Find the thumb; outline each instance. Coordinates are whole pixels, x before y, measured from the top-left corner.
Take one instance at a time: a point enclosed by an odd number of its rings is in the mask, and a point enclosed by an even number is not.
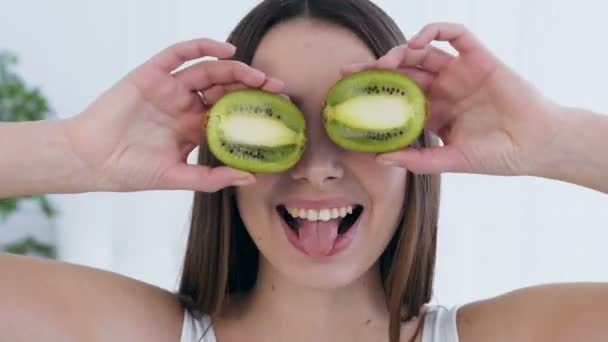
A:
[[[404,167],[414,173],[419,174],[436,174],[446,172],[461,172],[465,170],[466,161],[464,157],[458,150],[451,146],[441,146],[439,147],[415,148],[407,148],[401,151],[382,154],[377,157],[378,162],[385,165]]]
[[[256,179],[252,174],[225,166],[215,167],[214,168],[202,165],[181,164],[174,167],[167,171],[161,185],[166,188],[173,189],[208,192],[215,192],[229,186],[242,186],[254,183]]]

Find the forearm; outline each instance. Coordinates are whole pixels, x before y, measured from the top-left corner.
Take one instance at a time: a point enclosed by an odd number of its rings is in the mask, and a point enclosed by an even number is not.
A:
[[[0,123],[0,198],[4,198],[38,194],[57,193],[69,193],[82,192],[88,190],[88,184],[85,180],[87,174],[85,166],[73,154],[66,134],[64,121],[58,120],[52,121],[45,121],[10,123]]]
[[[547,177],[583,186],[603,192],[608,194],[608,115],[603,115],[575,108],[562,108],[562,116],[563,128],[556,139],[555,152],[551,161],[544,166],[537,176]]]

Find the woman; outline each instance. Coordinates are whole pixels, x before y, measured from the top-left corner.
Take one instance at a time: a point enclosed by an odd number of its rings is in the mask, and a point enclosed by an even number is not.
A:
[[[608,284],[553,285],[525,289],[448,310],[424,305],[431,299],[440,172],[457,172],[537,176],[571,182],[607,193],[608,149],[599,139],[608,132],[608,118],[579,109],[565,108],[542,97],[491,54],[463,26],[444,23],[427,25],[407,45],[396,25],[380,10],[366,0],[269,1],[261,3],[238,25],[228,41],[237,46],[206,40],[183,42],[165,50],[126,76],[82,113],[68,120],[0,125],[0,155],[5,162],[0,170],[0,197],[39,193],[70,193],[88,191],[134,191],[154,189],[185,189],[197,191],[183,276],[178,295],[107,272],[77,266],[6,255],[0,257],[3,280],[0,284],[0,330],[6,340],[193,341],[411,341],[434,342],[602,340],[608,337],[605,321]],[[306,153],[295,167],[281,174],[254,175],[223,167],[202,147],[198,165],[186,165],[186,156],[205,139],[199,126],[208,107],[229,90],[243,87],[259,88],[288,96],[304,112],[309,133]],[[416,79],[429,96],[431,112],[426,131],[414,148],[377,156],[346,151],[331,143],[325,134],[319,114],[329,87],[346,73],[373,68],[400,70]],[[290,235],[284,208],[318,210],[351,207],[359,213],[349,229],[350,240],[338,246],[335,226],[315,224],[314,214],[302,220],[299,236]],[[460,53],[454,57],[429,45],[432,40],[448,40]],[[172,73],[182,63],[206,55],[228,60],[206,61]],[[439,144],[430,131],[442,139]]]

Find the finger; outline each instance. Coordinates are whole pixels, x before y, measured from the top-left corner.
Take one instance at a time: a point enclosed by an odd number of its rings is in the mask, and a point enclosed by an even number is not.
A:
[[[217,101],[228,93],[237,90],[248,89],[252,88],[242,83],[233,83],[224,85],[220,84],[217,84],[203,91],[201,91],[204,95],[204,97],[208,104],[211,105],[215,104]],[[258,88],[261,90],[276,93],[280,92],[284,87],[284,83],[283,82],[273,78],[269,78],[263,85]]]
[[[432,81],[436,78],[436,74],[422,69],[417,67],[407,67],[393,68],[383,67],[375,63],[363,63],[359,64],[353,64],[345,66],[341,69],[341,73],[345,76],[357,72],[369,70],[393,70],[398,71],[410,77],[416,81],[421,88],[426,90],[431,85]]]
[[[442,50],[432,46],[427,46],[421,49],[411,49],[407,44],[393,49],[384,56],[380,58],[376,64],[381,68],[414,67],[420,67],[431,72],[438,72],[451,61],[455,59],[455,57]]]
[[[396,70],[412,78],[423,91],[427,91],[435,79],[437,75],[428,71],[419,68],[411,67],[406,67],[404,68],[400,68]]]
[[[368,62],[366,63],[355,63],[343,66],[340,71],[342,75],[346,75],[361,71],[363,71],[371,68],[375,66],[375,62]]]
[[[455,23],[433,23],[426,26],[413,37],[408,44],[412,49],[421,49],[427,46],[434,40],[441,41],[448,41],[458,52],[463,53],[476,49],[482,48],[483,46],[478,40],[464,25]]]
[[[406,45],[400,45],[393,48],[383,56],[376,62],[377,65],[381,64],[383,67],[392,69],[396,68],[403,63],[403,62],[407,48]]]
[[[266,82],[262,85],[261,89],[267,91],[275,93],[278,93],[285,89],[285,83],[282,81],[278,79],[270,77],[266,78]]]
[[[226,85],[236,83],[242,83],[247,86],[257,88],[263,85],[266,81],[266,76],[263,72],[253,68],[244,63],[237,61],[203,61],[188,67],[173,74],[173,77],[180,81],[187,88],[193,90],[203,90],[218,84]]]
[[[234,91],[248,88],[246,84],[240,83],[232,83],[234,84],[220,85],[215,85],[208,89],[203,91],[205,99],[210,106],[214,105],[218,100],[228,93]]]
[[[195,191],[208,192],[215,192],[229,186],[243,186],[251,184],[255,182],[255,178],[252,174],[225,166],[215,167],[214,168],[202,165],[196,165],[182,164],[169,169],[161,182],[161,186],[166,189]]]
[[[232,57],[236,49],[233,45],[225,42],[221,42],[210,39],[206,39],[196,39],[177,43],[165,49],[150,59],[150,63],[158,66],[165,71],[170,72],[174,70],[186,62],[198,58],[207,56],[211,57],[224,58]]]
[[[463,155],[454,146],[442,146],[438,147],[416,148],[409,148],[396,152],[382,154],[377,157],[378,162],[385,165],[403,167],[417,174],[437,174],[447,172],[465,172],[467,163]]]

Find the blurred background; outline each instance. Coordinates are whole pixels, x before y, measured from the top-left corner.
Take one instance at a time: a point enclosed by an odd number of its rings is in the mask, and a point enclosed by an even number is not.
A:
[[[527,177],[497,177],[449,174],[444,176],[434,302],[449,306],[496,295],[520,287],[549,282],[576,281],[608,281],[608,196],[573,185]],[[12,90],[7,91],[29,104],[22,115],[66,118],[80,112],[97,96],[130,70],[163,48],[175,42],[202,36],[224,40],[233,27],[258,1],[159,0],[19,1],[0,0],[0,50],[9,51],[19,60],[11,65],[12,56],[4,55],[3,71],[12,70]],[[94,193],[5,200],[0,203],[0,248],[40,255],[117,272],[171,290],[178,284],[188,227],[192,193],[179,191],[127,194]],[[563,104],[581,106],[608,114],[608,50],[604,43],[607,24],[608,3],[600,0],[514,0],[508,1],[454,0],[378,0],[374,2],[391,14],[407,35],[411,36],[426,23],[437,21],[455,21],[464,23],[502,59],[547,95]]]

